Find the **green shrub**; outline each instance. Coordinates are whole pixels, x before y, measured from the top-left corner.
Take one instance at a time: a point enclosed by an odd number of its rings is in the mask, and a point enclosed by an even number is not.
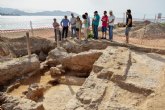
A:
[[[90,39],[94,38],[94,36],[92,32],[89,32],[88,37],[88,38],[92,38]]]

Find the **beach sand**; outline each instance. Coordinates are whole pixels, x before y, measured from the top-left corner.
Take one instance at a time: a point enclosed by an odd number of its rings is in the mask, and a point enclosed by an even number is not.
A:
[[[26,35],[26,32],[29,32],[30,36],[30,37],[35,36],[51,40],[54,40],[54,32],[52,28],[49,28],[45,29],[35,29],[34,28],[33,33],[32,35],[32,31],[29,30],[19,31],[18,30],[14,32],[10,31],[12,32],[1,31],[0,33],[0,36],[10,38],[15,38],[22,37]],[[159,38],[161,37],[155,38],[157,37],[153,38],[136,38],[130,37],[130,44],[137,45],[139,45],[147,47],[158,48],[165,49],[165,38]],[[125,38],[124,34],[123,36],[121,36],[114,34],[114,41],[119,42],[125,42]],[[99,38],[101,38],[101,32],[99,32]],[[107,40],[108,38],[108,33],[107,35]]]

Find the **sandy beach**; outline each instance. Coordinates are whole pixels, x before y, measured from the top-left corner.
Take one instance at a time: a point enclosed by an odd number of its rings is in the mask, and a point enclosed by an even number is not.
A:
[[[31,30],[16,30],[6,31],[2,31],[0,32],[0,36],[13,39],[13,38],[17,38],[22,37],[26,35],[26,32],[29,32],[30,36],[31,37],[35,36],[51,40],[54,40],[54,33],[53,28],[47,28],[43,29],[34,29],[33,31],[33,35]],[[154,37],[150,38],[132,37],[131,35],[130,40],[130,44],[137,45],[139,45],[149,47],[156,48],[160,48],[164,49],[165,47],[165,36],[163,37],[159,37],[159,35],[157,35],[157,36],[153,38]],[[114,41],[117,42],[123,42],[121,43],[125,42],[124,29],[124,27],[120,33],[122,34],[116,34],[116,30],[117,31],[121,29],[115,29],[114,32],[115,30],[114,37]],[[101,32],[99,32],[99,39],[101,39]],[[108,39],[108,32],[107,34],[107,41]],[[139,34],[141,33],[143,32],[139,32]],[[70,32],[69,35],[70,37]],[[83,33],[82,34],[83,36]]]

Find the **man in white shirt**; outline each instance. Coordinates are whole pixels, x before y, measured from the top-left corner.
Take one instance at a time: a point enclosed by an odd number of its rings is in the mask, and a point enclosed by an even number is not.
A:
[[[115,16],[114,16],[112,11],[109,12],[110,15],[108,19],[109,21],[108,20],[109,26],[109,37],[110,41],[113,41],[113,30],[114,26]]]
[[[71,17],[72,16],[70,20],[71,28],[71,36],[74,37],[76,36],[76,16],[75,18],[73,13],[71,13]]]

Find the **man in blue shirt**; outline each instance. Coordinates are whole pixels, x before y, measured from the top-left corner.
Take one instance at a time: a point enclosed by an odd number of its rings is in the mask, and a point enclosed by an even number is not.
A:
[[[66,18],[68,17],[66,15],[63,20],[62,18],[61,25],[63,27],[62,34],[62,38],[64,38],[64,34],[65,34],[65,38],[67,38],[68,34],[68,29],[70,25],[70,21]]]
[[[98,27],[99,25],[100,17],[97,11],[95,11],[94,14],[94,18],[92,23],[93,25],[93,29],[94,39],[98,39]]]

